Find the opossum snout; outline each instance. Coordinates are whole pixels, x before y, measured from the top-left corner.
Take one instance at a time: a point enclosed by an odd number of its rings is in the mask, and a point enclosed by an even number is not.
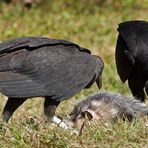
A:
[[[84,122],[85,118],[90,121],[93,120],[99,120],[100,118],[100,116],[94,111],[90,109],[86,109],[86,110],[80,112],[79,115],[75,116],[73,116],[73,114],[68,117],[67,120],[65,117],[64,121],[68,126],[74,128],[72,127],[80,128],[81,128],[81,127]]]

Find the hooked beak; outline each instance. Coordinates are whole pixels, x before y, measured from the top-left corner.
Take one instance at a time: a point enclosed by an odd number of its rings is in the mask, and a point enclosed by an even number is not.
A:
[[[102,85],[102,78],[103,77],[99,76],[96,81],[98,88],[101,89]]]

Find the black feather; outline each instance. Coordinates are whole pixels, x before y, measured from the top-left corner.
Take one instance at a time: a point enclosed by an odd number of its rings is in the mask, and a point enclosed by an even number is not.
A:
[[[0,44],[0,60],[4,61],[0,63],[0,88],[1,92],[7,96],[12,97],[24,98],[29,97],[46,96],[50,96],[51,98],[59,101],[67,99],[71,97],[84,88],[90,83],[93,84],[91,80],[95,81],[94,78],[97,66],[103,67],[103,63],[101,60],[98,66],[95,58],[88,50],[68,41],[51,39],[46,38],[34,37],[28,37],[24,38],[20,38],[4,42]],[[104,69],[100,69],[100,78],[103,70]]]
[[[129,21],[119,24],[118,32],[119,32],[116,48],[115,58],[116,60],[117,71],[122,81],[124,82],[128,79],[129,88],[131,89],[132,93],[136,98],[141,100],[144,101],[144,90],[145,84],[148,79],[148,22],[144,21],[138,21],[134,20],[136,21]]]
[[[85,48],[83,48],[78,45],[68,41],[64,40],[52,39],[44,37],[21,37],[23,38],[11,39],[13,40],[6,41],[0,44],[0,54],[3,54],[16,51],[24,48],[30,50],[34,50],[39,47],[48,46],[64,45],[65,46],[75,46],[78,50],[88,52],[86,53],[90,53],[90,50],[89,50]]]

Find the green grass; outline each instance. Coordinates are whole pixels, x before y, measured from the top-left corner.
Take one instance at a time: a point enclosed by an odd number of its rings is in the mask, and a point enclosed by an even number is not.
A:
[[[3,3],[0,3],[0,39],[1,41],[22,36],[45,36],[53,38],[60,38],[72,41],[91,50],[93,54],[98,54],[104,60],[105,66],[103,74],[103,85],[102,90],[117,92],[122,94],[131,95],[131,94],[126,84],[122,84],[117,74],[114,58],[114,52],[116,44],[117,33],[116,29],[120,22],[135,19],[142,19],[147,20],[148,8],[148,2],[145,0],[130,0],[120,1],[107,0],[103,3],[100,3],[101,0],[97,0],[93,1],[89,0],[74,1],[60,0],[51,0],[48,2],[42,3],[41,6],[35,4],[32,9],[28,10],[22,8],[20,4],[7,5]],[[116,123],[110,123],[101,125],[95,124],[90,126],[80,137],[68,131],[63,131],[59,128],[57,128],[44,120],[42,116],[43,112],[43,98],[35,98],[25,102],[22,107],[17,110],[9,122],[0,133],[0,147],[21,147],[25,148],[32,147],[65,147],[63,148],[72,147],[72,148],[79,147],[98,147],[102,148],[115,147],[128,147],[135,148],[148,147],[148,129],[145,125],[145,118],[135,120],[131,123],[120,121]],[[83,90],[71,99],[67,101],[62,102],[57,111],[58,115],[65,116],[72,110],[72,106],[79,100],[82,99],[90,94],[98,91],[96,85],[93,85],[89,90]],[[0,102],[0,111],[1,113],[7,98],[1,95]]]

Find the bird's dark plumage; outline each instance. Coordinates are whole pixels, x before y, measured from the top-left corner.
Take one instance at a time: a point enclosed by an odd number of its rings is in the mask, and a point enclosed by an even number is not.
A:
[[[93,56],[88,49],[83,48],[76,44],[63,40],[52,39],[40,37],[25,37],[7,41],[0,44],[0,92],[9,97],[9,100],[15,98],[22,99],[22,104],[25,100],[24,98],[36,97],[41,96],[47,98],[51,100],[59,102],[63,100],[68,99],[73,96],[82,89],[92,85],[96,81],[98,85],[101,84],[100,79],[102,73],[103,67],[103,63],[100,57]],[[49,106],[47,104],[47,100],[45,106]],[[48,104],[52,104],[52,101]],[[5,106],[10,106],[9,104]]]
[[[117,71],[122,81],[124,82],[128,79],[129,88],[131,89],[132,93],[136,98],[142,100],[140,101],[144,101],[144,88],[148,79],[148,22],[144,21],[138,21],[134,20],[136,21],[129,21],[119,24],[118,31],[119,33],[117,41],[115,56]]]

